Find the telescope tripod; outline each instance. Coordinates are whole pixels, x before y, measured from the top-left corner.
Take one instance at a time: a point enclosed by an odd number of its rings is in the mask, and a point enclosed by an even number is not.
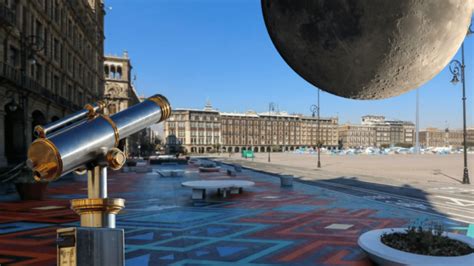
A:
[[[88,104],[81,110],[49,124],[35,127],[35,134],[38,138],[29,146],[27,165],[33,170],[33,177],[37,180],[53,181],[70,172],[85,169],[88,174],[88,198],[71,200],[71,208],[80,215],[80,227],[59,229],[57,233],[57,251],[58,265],[74,265],[95,266],[124,265],[124,230],[115,229],[115,217],[124,207],[124,200],[107,198],[107,169],[118,170],[124,165],[126,158],[123,148],[127,137],[149,126],[167,119],[171,114],[171,107],[167,99],[160,95],[155,95],[137,104],[110,116],[103,113],[107,103],[100,101],[94,104]]]
[[[124,231],[121,229],[115,229],[116,221],[115,223],[116,216],[124,207],[125,199],[115,198],[108,198],[107,187],[107,166],[92,166],[87,169],[88,181],[88,199],[73,199],[71,202],[71,207],[76,213],[80,215],[80,227],[58,229],[57,234],[57,255],[58,265],[63,266],[82,266],[116,265],[120,266],[124,265]]]

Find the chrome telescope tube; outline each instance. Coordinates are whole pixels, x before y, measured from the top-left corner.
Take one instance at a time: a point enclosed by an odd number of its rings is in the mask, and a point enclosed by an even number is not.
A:
[[[87,120],[78,122],[50,136],[42,137],[35,140],[31,145],[28,151],[28,157],[27,164],[33,170],[35,179],[40,180],[53,180],[58,178],[63,175],[80,168],[84,168],[87,164],[108,156],[108,152],[115,148],[119,145],[119,141],[151,125],[162,121],[168,118],[171,113],[171,108],[169,103],[166,98],[160,95],[155,95],[138,104],[111,116],[101,114]]]

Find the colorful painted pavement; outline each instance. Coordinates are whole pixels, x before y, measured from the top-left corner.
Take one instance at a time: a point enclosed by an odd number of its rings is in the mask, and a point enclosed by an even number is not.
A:
[[[257,184],[242,194],[223,199],[211,195],[205,201],[192,202],[190,189],[182,188],[180,184],[183,180],[228,178],[225,173],[225,165],[220,173],[201,174],[194,166],[162,166],[161,168],[180,168],[186,170],[183,177],[161,177],[154,172],[145,174],[131,173],[113,173],[109,178],[109,190],[111,197],[121,197],[127,199],[126,208],[118,217],[117,225],[126,231],[126,264],[130,266],[137,265],[354,265],[371,265],[357,245],[357,237],[369,229],[406,226],[416,219],[441,219],[417,212],[296,182],[293,188],[281,188],[277,177],[246,170],[238,174],[236,178],[252,180]],[[31,265],[55,265],[55,232],[57,228],[77,225],[78,218],[69,208],[69,199],[86,197],[86,181],[77,181],[70,179],[50,184],[48,201],[17,201],[14,196],[5,196],[0,204],[0,264]],[[455,231],[465,233],[466,225],[444,219],[444,223]]]

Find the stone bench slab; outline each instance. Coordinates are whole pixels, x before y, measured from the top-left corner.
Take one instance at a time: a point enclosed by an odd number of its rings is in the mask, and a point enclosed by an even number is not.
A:
[[[250,187],[255,185],[255,183],[251,181],[241,180],[200,180],[196,181],[191,181],[183,182],[181,186],[192,188],[193,192],[192,193],[192,199],[204,199],[206,194],[206,189],[217,189],[218,193],[222,195],[225,198],[228,192],[232,194],[237,194],[242,193],[244,187],[245,188]]]

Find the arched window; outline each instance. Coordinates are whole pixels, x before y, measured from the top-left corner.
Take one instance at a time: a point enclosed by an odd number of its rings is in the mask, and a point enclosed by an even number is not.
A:
[[[21,107],[12,108],[10,103],[5,106],[6,113],[4,122],[5,128],[4,134],[5,140],[5,154],[9,164],[16,164],[20,162],[24,162],[26,158],[26,140],[24,137],[17,135],[21,132],[23,132],[25,127],[24,122],[24,111]]]
[[[118,79],[122,79],[122,69],[121,67],[117,67],[117,70],[115,78]]]
[[[110,68],[109,78],[112,79],[116,78],[115,77],[115,73],[116,71],[115,66],[112,65]]]
[[[105,77],[109,77],[109,66],[108,65],[104,65],[104,72],[105,76],[104,74]]]

